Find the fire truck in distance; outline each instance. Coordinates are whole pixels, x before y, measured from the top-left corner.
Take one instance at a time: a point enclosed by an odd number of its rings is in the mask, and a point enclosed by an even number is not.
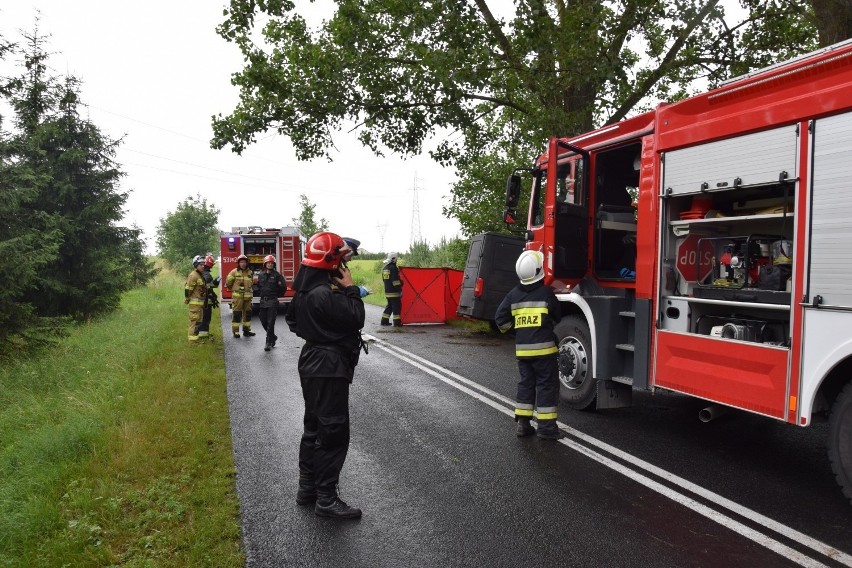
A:
[[[708,421],[728,406],[803,427],[822,417],[829,419],[828,455],[844,495],[852,499],[852,141],[852,42],[848,41],[729,81],[713,90],[573,138],[553,138],[530,168],[519,169],[508,179],[505,220],[513,224],[523,176],[531,177],[525,248],[544,252],[546,277],[560,301],[564,317],[558,326],[560,394],[566,404],[576,409],[613,408],[631,405],[633,389],[672,391],[709,401],[698,417]]]
[[[263,266],[263,258],[271,253],[276,259],[276,268],[284,277],[288,289],[279,299],[279,303],[288,303],[294,294],[293,281],[299,269],[304,250],[305,240],[297,228],[293,227],[274,228],[272,229],[255,226],[235,227],[228,233],[223,233],[220,238],[222,289],[222,301],[229,304],[232,299],[232,291],[225,286],[225,280],[230,271],[237,267],[237,258],[243,254],[247,256],[250,268],[256,276]],[[252,300],[254,305],[260,302],[255,289],[255,296]]]

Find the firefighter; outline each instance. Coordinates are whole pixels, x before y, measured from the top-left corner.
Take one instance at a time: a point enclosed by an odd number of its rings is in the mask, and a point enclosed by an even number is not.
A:
[[[231,328],[235,338],[240,338],[240,326],[242,323],[243,334],[248,338],[256,335],[251,329],[251,305],[253,294],[253,282],[252,273],[248,266],[248,258],[242,253],[237,259],[237,267],[230,272],[226,279],[226,285],[232,292],[232,311],[233,309]]]
[[[540,251],[523,251],[516,263],[516,271],[521,283],[510,291],[497,309],[495,322],[502,333],[515,328],[516,352],[520,377],[517,389],[515,416],[517,423],[516,435],[522,437],[536,433],[541,439],[556,440],[560,436],[556,424],[559,390],[558,367],[558,343],[553,326],[561,320],[561,310],[552,288],[544,284],[543,255]],[[530,421],[535,416],[538,426],[537,430],[531,426]]]
[[[285,280],[281,274],[275,270],[275,257],[271,254],[264,257],[263,262],[263,268],[258,275],[257,283],[258,294],[260,298],[259,309],[259,316],[261,324],[266,333],[266,342],[264,350],[269,351],[274,347],[277,340],[277,336],[274,331],[279,303],[278,298],[286,292],[287,288]]]
[[[192,259],[193,269],[189,274],[186,280],[185,289],[185,298],[184,303],[189,306],[189,317],[188,340],[191,342],[197,342],[199,338],[198,326],[202,320],[204,303],[207,296],[207,286],[202,275],[204,260],[199,254]]]
[[[340,473],[348,451],[350,435],[349,410],[349,390],[362,346],[360,331],[364,324],[365,311],[358,287],[354,285],[349,269],[341,263],[348,250],[346,243],[335,233],[321,232],[311,236],[306,245],[306,252],[294,284],[296,294],[290,303],[285,317],[290,330],[306,341],[299,357],[298,368],[305,405],[304,428],[299,451],[299,486],[296,498],[297,505],[314,505],[315,515],[337,518],[356,518],[361,516],[361,510],[350,506],[340,499],[337,490]]]
[[[204,260],[202,275],[207,286],[207,295],[204,302],[202,319],[199,323],[198,328],[198,334],[199,338],[212,337],[209,331],[210,324],[212,316],[212,308],[219,308],[219,303],[215,288],[218,288],[220,281],[220,277],[213,278],[211,272],[212,268],[216,262],[212,254],[208,253]]]
[[[401,307],[402,285],[397,265],[398,253],[394,252],[390,252],[384,261],[384,265],[382,269],[382,277],[384,284],[385,294],[387,301],[387,305],[383,312],[381,319],[381,325],[384,326],[392,325],[396,327],[402,327],[401,316]]]

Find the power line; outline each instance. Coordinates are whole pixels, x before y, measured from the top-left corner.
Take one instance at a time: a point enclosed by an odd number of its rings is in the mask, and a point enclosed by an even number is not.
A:
[[[410,245],[413,245],[422,241],[420,222],[420,216],[418,196],[418,179],[415,171],[414,178],[414,183],[412,188],[413,194],[411,225]]]

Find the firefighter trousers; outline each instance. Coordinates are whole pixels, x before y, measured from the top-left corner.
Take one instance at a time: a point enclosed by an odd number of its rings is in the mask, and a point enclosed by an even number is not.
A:
[[[384,325],[391,323],[395,326],[402,325],[401,320],[401,297],[389,297],[387,300],[387,305],[383,312],[381,323]]]
[[[523,418],[535,418],[538,422],[539,431],[556,431],[557,410],[559,398],[558,360],[557,355],[544,357],[530,358],[518,358],[518,365],[520,377],[517,389],[515,415],[516,419]]]
[[[299,451],[299,470],[300,484],[310,485],[312,480],[320,500],[336,496],[339,477],[348,452],[350,437],[349,406],[349,382],[343,378],[300,378],[305,405],[304,428]]]
[[[244,331],[251,331],[251,306],[252,308],[251,298],[239,298],[232,301],[232,308],[233,310],[231,328],[233,333],[239,333],[241,323]]]
[[[199,305],[190,304],[188,309],[189,311],[189,320],[188,337],[189,341],[198,341],[198,326],[203,316],[203,307]]]

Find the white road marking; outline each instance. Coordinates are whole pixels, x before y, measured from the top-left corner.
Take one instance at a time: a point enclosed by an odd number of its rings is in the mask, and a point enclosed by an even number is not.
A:
[[[759,513],[584,433],[557,421],[560,429],[589,445],[594,446],[636,467],[661,478],[668,482],[777,533],[841,564],[852,567],[852,556]],[[622,464],[571,439],[563,438],[559,442],[682,505],[803,566],[826,566],[821,563],[772,538],[737,521]],[[452,371],[371,335],[365,334],[365,338],[374,342],[379,348],[508,416],[514,417],[514,401]]]

